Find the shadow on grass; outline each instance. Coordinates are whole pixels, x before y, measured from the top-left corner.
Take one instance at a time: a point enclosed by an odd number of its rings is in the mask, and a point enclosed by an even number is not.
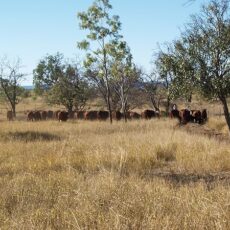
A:
[[[182,173],[162,172],[164,171],[160,172],[152,172],[154,173],[148,175],[149,178],[153,178],[156,177],[164,179],[169,182],[170,182],[174,185],[187,185],[202,182],[207,185],[208,190],[209,189],[212,189],[215,184],[220,184],[220,183],[225,185],[230,186],[230,173],[228,172],[222,172],[210,174],[198,174],[192,173],[190,174]]]
[[[17,131],[16,132],[12,132],[4,133],[0,134],[0,140],[5,141],[22,141],[26,142],[39,141],[53,141],[62,139],[59,136],[45,132],[26,131],[25,132]]]

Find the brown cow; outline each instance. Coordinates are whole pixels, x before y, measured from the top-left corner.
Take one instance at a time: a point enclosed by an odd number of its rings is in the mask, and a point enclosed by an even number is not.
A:
[[[43,111],[39,112],[41,113],[41,120],[46,120],[47,118],[47,111]]]
[[[156,115],[155,111],[151,110],[145,110],[141,113],[141,117],[144,119],[150,119],[155,117]]]
[[[191,122],[191,118],[190,111],[186,109],[183,109],[179,111],[179,115],[180,123],[185,124],[187,124],[190,120]]]
[[[130,119],[140,119],[141,115],[139,113],[135,112],[131,112],[129,113]]]
[[[68,120],[68,112],[64,111],[60,111],[58,114],[58,119],[60,122],[63,121],[64,121],[64,122]]]
[[[53,119],[54,114],[53,111],[49,110],[47,112],[47,119]]]
[[[109,118],[109,112],[107,111],[101,111],[103,110],[97,112],[97,116],[98,120],[105,120]]]
[[[119,111],[113,111],[112,113],[112,117],[114,120],[118,120],[117,121],[122,119],[123,118],[123,114]]]
[[[85,119],[84,118],[85,111],[77,111],[76,116],[77,119],[81,120]]]
[[[207,111],[206,109],[203,109],[201,113],[201,115],[203,122],[206,122],[208,120]]]
[[[13,121],[13,112],[11,111],[7,111],[7,120],[9,121]]]
[[[92,120],[97,120],[97,111],[90,110],[92,111],[88,111],[84,113],[84,118],[85,120],[89,120],[94,121]]]
[[[179,110],[175,109],[174,109],[169,113],[169,117],[172,118],[176,118],[180,120],[180,114]]]
[[[27,121],[33,121],[34,119],[34,112],[32,111],[28,111],[27,116]]]
[[[41,120],[41,115],[40,111],[35,111],[33,112],[34,120],[37,121]]]
[[[192,113],[191,117],[191,121],[192,120],[197,123],[201,124],[202,122],[202,115],[200,110],[192,110],[191,113]]]

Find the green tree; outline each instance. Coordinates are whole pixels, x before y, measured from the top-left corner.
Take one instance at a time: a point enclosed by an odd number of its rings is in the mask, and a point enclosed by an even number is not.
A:
[[[16,117],[16,106],[19,102],[20,100],[21,88],[19,85],[20,81],[22,80],[25,75],[26,74],[21,73],[20,68],[21,70],[21,63],[20,59],[15,60],[17,61],[12,62],[8,60],[6,59],[8,58],[3,58],[0,62],[0,95],[4,101],[6,101],[9,105],[9,106],[13,113],[14,117]]]
[[[195,87],[206,99],[214,99],[218,98],[223,107],[226,122],[230,132],[230,117],[227,99],[230,95],[230,33],[229,0],[212,0],[209,4],[203,5],[202,10],[199,14],[192,16],[191,21],[187,26],[185,32],[183,33],[180,45],[181,48],[176,47],[178,52],[176,56],[182,55],[187,58],[180,58],[175,73],[178,79],[178,84],[187,83],[187,85],[192,82],[191,87]],[[185,75],[179,74],[182,65],[185,67],[184,61],[185,59],[190,60],[190,65],[186,73],[195,72],[191,75]]]
[[[157,54],[157,57],[155,63],[157,72],[159,76],[158,77],[158,81],[160,82],[164,89],[166,96],[166,104],[165,106],[167,115],[169,112],[170,104],[172,99],[175,98],[175,94],[173,93],[173,89],[172,85],[174,81],[175,76],[174,71],[175,62],[174,57],[171,53],[171,49],[168,49],[168,53],[161,51]],[[157,90],[157,88],[154,89]]]
[[[141,88],[147,97],[147,100],[150,101],[150,102],[152,106],[156,111],[160,111],[160,104],[167,94],[165,91],[164,85],[162,83],[162,79],[159,78],[158,74],[154,71],[150,74],[142,74],[141,83],[142,87]]]
[[[73,111],[73,107],[77,110],[82,109],[85,105],[89,95],[89,88],[87,82],[83,78],[79,70],[76,65],[70,64],[65,60],[63,55],[58,52],[55,56],[51,55],[46,56],[45,58],[40,61],[37,67],[34,71],[34,79],[35,89],[39,89],[39,91],[45,91],[47,95],[47,102],[51,104],[57,104],[65,106],[69,113]]]
[[[121,106],[121,111],[122,111],[124,115],[125,121],[127,121],[127,117],[126,115],[128,110],[130,106],[129,105],[132,89],[139,80],[140,78],[140,72],[135,66],[132,61],[132,56],[129,47],[128,47],[126,42],[122,41],[121,40],[118,44],[111,49],[111,53],[113,57],[113,59],[111,65],[112,87],[114,91],[119,99]]]
[[[88,34],[86,37],[86,39],[78,43],[78,47],[82,49],[87,51],[87,55],[86,59],[84,63],[87,70],[88,76],[92,78],[100,88],[103,97],[106,101],[107,107],[109,111],[110,117],[110,122],[112,123],[111,93],[111,87],[110,83],[111,75],[110,68],[113,57],[113,52],[111,52],[118,43],[121,36],[119,32],[121,28],[121,24],[118,16],[111,16],[110,11],[112,7],[108,0],[95,0],[93,4],[89,7],[87,11],[78,13],[78,17],[80,20],[80,28],[84,30],[88,30]]]

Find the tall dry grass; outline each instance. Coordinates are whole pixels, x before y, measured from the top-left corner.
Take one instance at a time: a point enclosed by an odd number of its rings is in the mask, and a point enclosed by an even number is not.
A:
[[[199,135],[186,133],[183,129],[177,129],[175,121],[163,120],[137,121],[126,123],[116,122],[112,125],[105,122],[75,122],[59,123],[55,121],[39,122],[0,122],[0,228],[5,229],[230,229],[230,201],[229,178],[230,166],[230,143]]]

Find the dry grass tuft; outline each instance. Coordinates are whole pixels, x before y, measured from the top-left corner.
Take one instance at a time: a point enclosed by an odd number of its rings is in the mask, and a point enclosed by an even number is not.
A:
[[[156,146],[155,152],[156,151],[157,160],[172,161],[176,160],[176,155],[177,145],[174,143],[170,143],[170,144],[161,146],[163,145]]]

